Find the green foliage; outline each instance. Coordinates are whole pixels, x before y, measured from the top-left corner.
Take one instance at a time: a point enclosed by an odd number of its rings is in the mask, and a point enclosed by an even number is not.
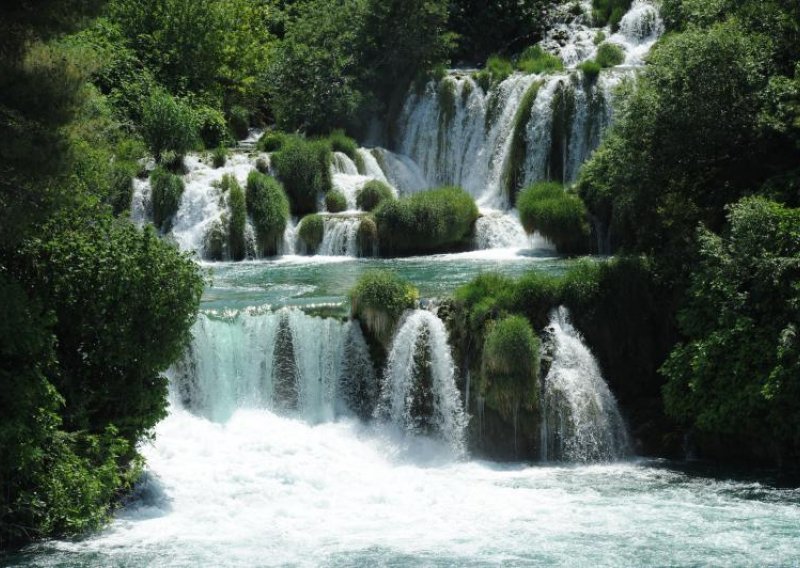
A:
[[[287,136],[279,149],[272,154],[272,164],[279,178],[284,185],[291,204],[292,214],[299,215],[317,212],[319,198],[332,189],[331,175],[330,171],[331,155],[330,144],[325,140],[310,140],[300,136]]]
[[[204,148],[208,149],[220,147],[230,141],[230,136],[224,116],[220,111],[210,107],[203,105],[193,109],[194,116],[193,120],[196,126],[197,133]]]
[[[274,152],[281,149],[288,136],[288,135],[282,132],[269,130],[265,132],[258,140],[257,147],[260,151],[267,152]]]
[[[224,213],[221,217],[213,221],[208,227],[204,236],[203,251],[203,258],[207,260],[216,260],[214,261],[224,260],[228,255],[229,218]]]
[[[230,219],[228,241],[229,254],[232,260],[240,260],[244,259],[246,251],[245,242],[245,230],[247,218],[247,211],[245,193],[233,175],[228,174],[222,178],[223,192],[228,194],[228,203],[230,211]]]
[[[499,411],[504,418],[511,421],[521,407],[530,410],[535,409],[538,404],[539,386],[538,382],[540,341],[533,331],[529,322],[522,316],[508,316],[493,323],[487,332],[483,348],[480,388],[489,406]]]
[[[597,61],[593,60],[588,60],[581,63],[576,67],[583,72],[585,78],[590,81],[594,81],[598,77],[602,67]]]
[[[593,41],[594,45],[599,45],[606,41],[606,33],[601,30],[595,34]]]
[[[378,249],[378,231],[376,223],[372,217],[368,216],[361,219],[356,235],[358,250],[358,256],[363,257],[372,257],[377,255]]]
[[[529,74],[549,73],[563,71],[564,67],[562,60],[557,56],[546,51],[538,45],[525,49],[516,62],[516,68],[524,73]]]
[[[337,213],[347,210],[347,202],[344,194],[339,191],[334,189],[329,191],[325,196],[325,205],[328,212]]]
[[[497,54],[488,57],[483,69],[474,74],[475,81],[482,87],[484,91],[488,92],[492,86],[500,83],[510,76],[514,71],[514,67],[510,59]]]
[[[298,235],[301,240],[310,254],[315,254],[324,237],[324,218],[318,214],[312,214],[304,217],[298,226]]]
[[[233,136],[237,140],[242,140],[248,137],[250,122],[250,114],[248,110],[242,106],[236,105],[231,108],[228,112],[228,127]]]
[[[405,310],[414,308],[419,297],[418,290],[392,272],[384,270],[372,270],[363,274],[350,292],[351,310],[352,318],[360,320],[367,333],[376,338],[383,344],[387,345],[391,338],[394,328]]]
[[[253,169],[248,176],[245,195],[247,208],[255,228],[258,254],[265,256],[273,256],[278,253],[289,216],[289,202],[281,184],[276,180]]]
[[[478,217],[478,210],[471,196],[461,188],[447,187],[421,192],[399,200],[385,201],[375,210],[375,219],[378,226],[381,250],[382,254],[394,256],[439,252],[457,249],[466,245],[471,237],[473,226]]]
[[[611,26],[612,31],[616,31],[623,16],[631,8],[632,0],[592,0],[592,13],[594,21],[594,25],[600,27],[607,25]]]
[[[195,116],[189,106],[170,95],[166,92],[157,90],[152,93],[142,104],[141,134],[157,161],[161,162],[165,153],[169,151],[174,153],[178,156],[182,156],[197,145]]]
[[[178,210],[184,189],[184,183],[180,176],[174,174],[161,167],[157,167],[150,175],[151,197],[153,212],[153,221],[156,227],[166,234],[171,228],[173,219]]]
[[[546,182],[533,185],[521,192],[517,201],[517,206],[523,226],[528,233],[538,232],[555,244],[558,251],[567,254],[578,254],[588,251],[590,231],[585,206],[579,197],[566,191],[560,184]]]
[[[356,193],[356,203],[358,208],[365,211],[374,211],[382,202],[395,199],[390,187],[386,184],[378,180],[370,180]]]
[[[624,62],[625,58],[624,51],[618,45],[606,42],[599,45],[596,55],[596,61],[601,67],[606,68],[618,65]]]
[[[365,169],[363,158],[358,152],[358,145],[356,141],[346,135],[344,131],[339,129],[332,132],[328,137],[331,147],[332,152],[340,152],[348,156],[356,165],[359,172],[363,173]]]
[[[729,228],[722,237],[702,229],[699,238],[699,264],[692,278],[688,302],[679,314],[679,322],[687,341],[675,348],[662,370],[670,380],[664,392],[667,410],[674,417],[703,431],[769,439],[784,452],[798,452],[800,436],[800,350],[798,340],[798,324],[800,317],[800,212],[760,198],[746,198],[728,209]]]
[[[510,152],[504,166],[503,178],[507,197],[510,204],[514,202],[516,194],[522,183],[524,172],[523,170],[528,148],[526,132],[528,123],[531,117],[534,102],[543,82],[537,81],[530,86],[521,99],[514,118]]]
[[[221,146],[216,148],[212,151],[211,156],[212,166],[215,168],[219,168],[224,167],[227,161],[228,153],[227,148]]]

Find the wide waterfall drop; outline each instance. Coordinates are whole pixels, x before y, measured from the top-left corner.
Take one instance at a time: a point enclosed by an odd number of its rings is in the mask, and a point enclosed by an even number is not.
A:
[[[323,239],[316,254],[323,256],[345,256],[354,257],[358,256],[358,247],[357,236],[359,227],[361,223],[361,218],[357,216],[326,215],[323,219],[324,227]]]
[[[386,415],[393,424],[412,433],[438,435],[448,443],[456,455],[464,453],[464,432],[467,422],[460,395],[455,383],[455,368],[444,323],[432,312],[419,309],[406,313],[393,339],[385,371],[379,414]]]
[[[617,402],[602,376],[597,361],[569,320],[569,314],[566,308],[560,307],[552,312],[548,329],[555,343],[554,359],[543,385],[541,436],[542,461],[592,462],[617,460],[629,454],[630,446],[626,426],[617,406]]]
[[[494,249],[515,248],[522,249],[531,247],[531,237],[526,234],[515,211],[505,212],[485,208],[476,222],[475,229],[475,244],[478,249]]]

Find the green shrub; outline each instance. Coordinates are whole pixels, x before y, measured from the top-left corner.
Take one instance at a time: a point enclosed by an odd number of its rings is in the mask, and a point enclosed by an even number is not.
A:
[[[554,244],[559,252],[567,254],[579,254],[587,251],[590,229],[587,219],[586,209],[580,198],[564,190],[560,184],[544,182],[533,185],[521,192],[517,201],[517,206],[523,226],[528,233],[539,232]]]
[[[247,210],[250,215],[255,229],[258,254],[265,256],[273,256],[278,253],[289,216],[289,202],[280,183],[273,178],[252,170],[248,176],[245,195]]]
[[[419,297],[418,290],[392,272],[384,270],[373,270],[367,272],[359,278],[354,288],[350,291],[351,311],[352,317],[360,321],[368,333],[377,339],[384,345],[388,345],[395,326],[405,310],[414,308]]]
[[[540,272],[530,271],[515,282],[510,301],[510,312],[524,315],[536,330],[544,329],[548,322],[550,312],[562,302],[562,279]]]
[[[595,34],[593,41],[593,42],[595,46],[602,44],[606,39],[606,34],[601,30]]]
[[[265,152],[274,152],[280,150],[288,136],[287,134],[277,131],[267,131],[258,139],[257,146],[258,150]]]
[[[592,13],[595,26],[600,27],[607,25],[611,26],[612,31],[617,31],[621,19],[630,8],[633,0],[592,0]]]
[[[211,156],[212,166],[215,168],[219,168],[224,167],[227,161],[228,153],[228,149],[222,146],[219,146],[213,150]]]
[[[596,61],[601,67],[606,68],[622,64],[625,59],[625,54],[621,47],[615,44],[606,42],[601,44],[598,48],[596,56]]]
[[[481,381],[480,388],[490,406],[499,411],[504,418],[511,420],[521,407],[528,410],[537,408],[539,391],[538,383],[540,348],[539,338],[535,335],[529,322],[522,316],[508,316],[491,324],[483,345]]]
[[[223,215],[210,224],[204,236],[203,251],[203,257],[207,260],[219,261],[224,260],[228,252],[229,228],[229,221],[227,215]]]
[[[367,216],[362,219],[356,235],[358,251],[358,256],[363,257],[371,257],[376,255],[378,250],[378,231],[376,223],[372,217]]]
[[[338,129],[331,132],[328,138],[332,152],[340,152],[346,155],[355,163],[358,170],[361,174],[365,172],[365,165],[363,161],[363,157],[358,153],[358,145],[355,140],[347,136],[343,130]]]
[[[250,114],[247,109],[241,106],[232,106],[228,112],[228,127],[236,140],[241,140],[247,138],[249,132]]]
[[[244,259],[246,253],[245,238],[245,231],[247,219],[247,211],[245,193],[234,176],[229,174],[223,177],[223,192],[228,193],[228,203],[230,210],[230,217],[228,241],[228,247],[231,260],[237,261]]]
[[[318,214],[312,214],[304,217],[301,221],[298,227],[298,236],[305,246],[308,253],[315,254],[324,237],[324,218]]]
[[[172,219],[178,210],[184,189],[184,181],[178,176],[161,167],[157,167],[150,175],[152,209],[153,209],[153,221],[156,227],[166,233],[171,229]]]
[[[447,251],[462,248],[468,245],[474,224],[478,217],[478,210],[471,196],[461,188],[445,187],[421,192],[399,200],[385,201],[375,210],[375,217],[379,232],[379,239],[382,253],[393,256]]]
[[[365,211],[373,211],[384,201],[394,199],[394,195],[390,187],[385,183],[378,180],[371,180],[364,185],[356,194],[356,203],[358,208]]]
[[[119,161],[114,163],[110,171],[109,190],[109,202],[115,215],[121,215],[129,211],[131,207],[134,187],[133,186],[133,180],[140,166],[135,162],[125,161]]]
[[[161,162],[165,152],[170,151],[180,158],[197,145],[196,127],[194,114],[189,106],[174,98],[165,91],[155,90],[150,96],[146,98],[142,106],[141,129],[141,134],[157,162]]]
[[[514,71],[514,67],[512,63],[508,58],[498,55],[491,55],[487,60],[483,69],[477,72],[474,76],[475,81],[483,88],[483,90],[488,92],[492,86],[500,83],[510,76]]]
[[[343,193],[336,189],[328,191],[325,197],[325,203],[327,211],[333,213],[338,213],[347,210],[347,202]]]
[[[201,106],[194,109],[195,120],[200,138],[205,148],[216,148],[221,146],[229,141],[229,135],[224,116],[219,110],[206,106]]]
[[[528,48],[521,54],[516,64],[516,68],[524,73],[531,74],[535,74],[562,71],[564,67],[562,60],[557,56],[546,51],[541,46],[537,45]]]
[[[318,198],[328,192],[332,187],[330,168],[331,154],[330,144],[324,140],[310,140],[295,135],[286,137],[280,149],[272,153],[272,164],[279,178],[283,183],[291,204],[292,212],[297,215],[302,215],[316,212],[318,207]]]
[[[602,67],[600,64],[593,60],[587,60],[578,65],[578,69],[583,72],[585,78],[590,81],[594,81],[598,77]]]

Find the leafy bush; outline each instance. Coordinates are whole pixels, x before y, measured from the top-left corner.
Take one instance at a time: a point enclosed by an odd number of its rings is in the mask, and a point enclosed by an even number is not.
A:
[[[461,188],[451,187],[424,191],[399,200],[385,201],[375,210],[375,219],[378,226],[381,253],[393,256],[447,251],[465,247],[469,243],[474,224],[478,217],[478,210],[471,196]]]
[[[245,194],[241,187],[234,176],[228,174],[222,178],[223,188],[223,192],[227,193],[230,212],[228,243],[230,258],[237,261],[244,259],[246,253],[245,238],[245,231],[247,219],[247,210]]]
[[[138,166],[135,162],[123,161],[119,161],[112,166],[110,171],[109,190],[109,202],[115,215],[121,215],[130,211],[134,189],[133,180],[138,170]]]
[[[328,192],[325,197],[325,203],[327,211],[333,213],[338,213],[347,210],[347,202],[344,194],[335,189]]]
[[[196,127],[194,114],[189,106],[161,90],[156,90],[142,103],[141,134],[157,161],[161,163],[164,153],[170,151],[180,157],[197,145]]]
[[[310,254],[315,254],[324,237],[324,218],[318,214],[312,214],[304,217],[301,221],[298,227],[298,235],[301,240]]]
[[[605,42],[598,47],[595,60],[601,67],[606,68],[622,64],[625,59],[625,54],[621,47],[615,44]]]
[[[236,140],[242,140],[247,138],[249,132],[250,118],[250,114],[246,108],[237,105],[230,108],[228,112],[228,127]]]
[[[194,109],[195,121],[199,136],[204,148],[216,148],[221,146],[228,142],[230,138],[228,130],[224,116],[221,111],[207,106],[201,106]]]
[[[211,156],[212,166],[215,168],[219,168],[224,167],[227,161],[228,151],[226,147],[220,146],[213,150]]]
[[[585,206],[579,197],[564,190],[560,184],[547,182],[532,185],[520,193],[517,204],[523,226],[528,233],[539,232],[546,238],[555,244],[558,251],[567,254],[587,252],[590,232]]]
[[[366,331],[386,346],[390,340],[395,326],[405,310],[414,308],[419,297],[418,290],[407,282],[401,279],[392,272],[383,270],[370,270],[360,277],[355,286],[350,292],[351,314],[353,318],[360,320]]]
[[[151,197],[153,212],[153,221],[156,227],[166,233],[171,229],[172,221],[178,210],[184,189],[184,183],[180,176],[173,174],[162,167],[158,167],[150,174]]]
[[[281,184],[276,180],[253,169],[248,176],[245,196],[247,211],[250,215],[255,229],[258,255],[273,256],[278,253],[283,237],[289,215],[289,203]]]
[[[356,203],[358,208],[365,211],[373,211],[384,201],[394,199],[394,195],[390,187],[386,184],[378,180],[370,180],[356,193]]]
[[[358,249],[358,256],[363,257],[371,257],[376,255],[378,250],[378,231],[376,223],[372,217],[367,216],[362,219],[359,225],[356,237]]]
[[[541,46],[537,45],[528,48],[522,53],[516,63],[516,68],[524,73],[531,74],[535,74],[562,71],[564,67],[562,60],[557,56],[546,51]]]
[[[535,409],[538,404],[539,387],[538,382],[540,341],[533,331],[529,322],[522,316],[508,316],[495,322],[490,326],[483,345],[481,382],[480,388],[490,406],[499,411],[504,418],[511,420],[521,407],[527,409]]]
[[[602,67],[599,63],[593,60],[587,60],[578,65],[578,69],[583,72],[584,76],[587,80],[593,81],[598,77]]]
[[[259,139],[257,143],[257,148],[263,152],[274,152],[280,150],[289,135],[278,131],[266,131]]]
[[[326,140],[309,140],[299,136],[287,136],[279,150],[275,151],[272,155],[272,164],[279,178],[283,183],[290,201],[292,212],[297,215],[302,215],[316,212],[318,207],[318,199],[332,188],[330,168],[331,158],[330,146]]]
[[[512,63],[508,58],[496,54],[490,56],[487,60],[483,69],[477,72],[474,76],[475,81],[483,88],[483,90],[488,92],[492,86],[500,83],[510,76],[514,71],[514,67]]]
[[[358,145],[355,140],[347,136],[343,130],[337,129],[332,132],[328,138],[333,152],[340,152],[348,156],[356,165],[358,171],[363,173],[365,169],[363,158],[358,152]]]
[[[633,0],[592,0],[593,15],[594,25],[600,27],[607,25],[611,25],[612,31],[616,31],[622,18],[631,6]]]

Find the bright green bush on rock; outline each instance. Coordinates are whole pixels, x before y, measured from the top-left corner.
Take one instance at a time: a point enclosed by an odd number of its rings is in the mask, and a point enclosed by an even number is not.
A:
[[[213,149],[211,156],[212,166],[217,169],[225,166],[227,161],[228,153],[227,149],[221,146]]]
[[[292,213],[299,215],[317,212],[319,197],[331,190],[332,186],[330,169],[331,157],[330,144],[325,140],[310,140],[300,136],[287,136],[283,141],[280,148],[272,154],[272,164],[279,178],[284,185],[286,192],[291,204]]]
[[[375,219],[378,226],[381,250],[382,254],[397,256],[453,250],[466,246],[470,240],[474,224],[478,217],[478,210],[471,196],[461,188],[446,187],[422,192],[399,200],[385,201],[375,211]]]
[[[172,221],[178,210],[184,189],[184,183],[180,176],[172,173],[161,167],[157,167],[150,175],[151,197],[153,212],[153,223],[163,232],[167,232],[171,229]]]
[[[595,60],[601,67],[606,68],[616,66],[624,62],[625,58],[625,54],[621,47],[615,44],[605,42],[598,47]]]
[[[487,60],[484,68],[474,74],[475,81],[482,87],[484,91],[488,92],[492,86],[500,83],[510,76],[514,71],[514,67],[512,63],[508,58],[498,55],[491,55]]]
[[[324,220],[322,216],[318,214],[312,214],[304,217],[301,221],[298,227],[298,235],[309,253],[314,254],[324,238]]]
[[[267,152],[273,152],[280,150],[288,136],[284,133],[277,131],[266,131],[259,139],[257,143],[257,147],[260,151]]]
[[[546,238],[555,244],[558,251],[567,254],[576,254],[587,252],[590,233],[586,210],[580,198],[565,191],[561,185],[556,183],[539,183],[529,187],[520,194],[517,201],[517,206],[523,226],[528,233],[539,232]]]
[[[325,203],[327,211],[333,213],[338,213],[347,210],[347,202],[343,193],[337,190],[330,190],[325,197]]]
[[[354,288],[350,291],[351,311],[352,317],[359,320],[367,332],[385,346],[389,343],[396,325],[405,310],[414,309],[419,297],[418,290],[408,283],[389,271],[381,270],[372,270],[360,277]]]
[[[597,61],[591,60],[587,60],[578,65],[578,69],[583,72],[585,78],[590,81],[594,81],[598,77],[602,67]]]
[[[599,26],[611,25],[612,31],[616,31],[622,18],[631,6],[633,0],[592,0],[592,13],[595,26]]]
[[[358,152],[358,145],[355,140],[347,136],[343,130],[337,129],[332,132],[328,137],[332,152],[340,152],[346,155],[355,163],[358,170],[361,174],[365,171],[365,167],[362,156]]]
[[[142,103],[141,134],[157,161],[161,163],[163,155],[168,151],[172,152],[180,158],[197,145],[195,117],[190,107],[164,91],[156,90]]]
[[[248,176],[245,195],[247,208],[255,229],[258,255],[273,256],[278,253],[289,216],[289,203],[280,182],[253,169]]]
[[[359,209],[366,211],[373,211],[384,201],[394,199],[394,195],[390,187],[386,184],[378,180],[371,180],[364,185],[356,194],[356,204]]]
[[[245,236],[245,231],[247,219],[247,210],[245,194],[243,190],[233,175],[227,175],[223,177],[223,192],[228,194],[228,203],[230,211],[230,217],[228,241],[228,247],[231,260],[240,260],[244,259],[246,253]]]
[[[546,51],[541,46],[537,45],[528,48],[522,53],[516,63],[516,68],[524,73],[531,74],[548,73],[562,71],[564,67],[562,60],[557,56]]]

